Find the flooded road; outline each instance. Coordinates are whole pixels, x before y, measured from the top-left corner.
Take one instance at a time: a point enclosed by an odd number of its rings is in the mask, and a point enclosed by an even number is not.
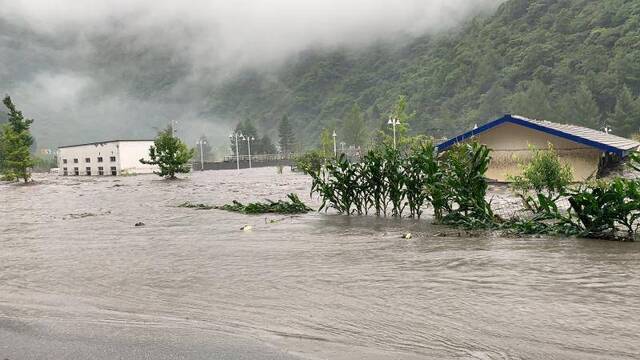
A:
[[[233,347],[222,357],[214,345],[223,338],[238,338],[237,349],[257,348],[244,358],[377,359],[640,359],[640,244],[557,238],[505,238],[495,235],[459,236],[453,231],[422,221],[348,217],[314,212],[303,216],[247,216],[215,210],[203,211],[175,207],[186,201],[218,205],[234,200],[247,201],[284,198],[287,192],[297,192],[303,200],[309,199],[309,181],[305,176],[265,169],[195,173],[185,181],[166,182],[154,176],[100,178],[40,176],[35,186],[0,185],[0,358],[38,358],[36,349],[11,340],[32,334],[43,342],[68,338],[87,343],[96,338],[119,345],[128,335],[160,339],[168,348],[165,358],[200,359],[185,353],[166,355],[184,346],[216,353],[211,358],[233,359]],[[410,241],[399,238],[407,230],[415,235]],[[251,232],[239,231],[245,223],[254,226]],[[139,358],[163,358],[159,355]]]

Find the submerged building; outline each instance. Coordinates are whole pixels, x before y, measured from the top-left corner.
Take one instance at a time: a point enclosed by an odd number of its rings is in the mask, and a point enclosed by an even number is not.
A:
[[[57,155],[58,159],[59,174],[65,176],[110,176],[153,173],[159,168],[154,165],[149,165],[140,163],[139,159],[144,159],[149,160],[149,148],[154,144],[153,140],[114,140],[108,141],[58,147]]]
[[[521,175],[521,165],[531,158],[532,154],[531,147],[539,149],[546,149],[551,144],[563,162],[570,165],[575,181],[583,181],[591,177],[595,177],[599,171],[610,164],[619,162],[624,159],[631,153],[638,150],[640,143],[632,140],[592,129],[573,125],[561,124],[539,120],[534,120],[519,116],[505,115],[505,116],[450,139],[438,145],[438,152],[445,151],[456,143],[471,141],[477,141],[491,149],[492,160],[486,175],[489,179],[502,182],[508,181],[509,176]]]

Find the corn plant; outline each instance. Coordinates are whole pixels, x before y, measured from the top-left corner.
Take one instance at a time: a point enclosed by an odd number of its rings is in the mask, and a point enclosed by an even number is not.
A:
[[[404,160],[403,169],[404,170],[405,194],[410,213],[410,217],[415,217],[420,218],[422,214],[422,207],[428,202],[432,202],[432,185],[440,181],[441,177],[435,156],[436,152],[432,141],[426,141],[419,139],[411,146],[411,150]]]

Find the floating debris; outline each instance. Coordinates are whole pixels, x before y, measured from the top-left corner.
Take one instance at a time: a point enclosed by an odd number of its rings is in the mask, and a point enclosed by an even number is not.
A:
[[[405,239],[412,239],[412,234],[410,233],[406,233],[402,235],[402,238]]]
[[[239,212],[245,214],[263,214],[267,213],[288,214],[295,214],[306,213],[313,210],[301,201],[297,195],[293,193],[287,195],[289,201],[285,201],[281,200],[276,202],[267,199],[265,203],[260,202],[244,204],[234,200],[233,203],[215,207],[217,209],[235,212]]]
[[[246,232],[251,231],[253,230],[253,226],[249,225],[245,225],[240,228],[240,230],[241,230]]]
[[[143,222],[138,222],[133,226],[138,227],[145,226],[145,223]]]
[[[202,204],[203,203],[194,204],[189,202],[185,202],[177,206],[179,207],[186,208],[192,208],[198,210],[210,210],[216,208],[216,207],[210,205]]]

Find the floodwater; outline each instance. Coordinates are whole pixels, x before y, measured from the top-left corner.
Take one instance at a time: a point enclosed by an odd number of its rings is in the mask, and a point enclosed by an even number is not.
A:
[[[309,181],[305,176],[264,168],[241,171],[197,172],[184,181],[163,181],[154,176],[88,178],[38,176],[36,185],[24,186],[0,184],[0,331],[14,335],[0,338],[0,358],[35,358],[37,347],[52,338],[67,339],[90,346],[96,336],[116,344],[130,333],[162,334],[171,340],[163,344],[174,351],[183,343],[207,344],[229,336],[296,358],[326,359],[640,359],[640,244],[561,238],[505,238],[495,234],[468,235],[430,224],[429,219],[419,221],[351,217],[320,213],[297,216],[247,216],[216,210],[205,211],[175,207],[185,201],[220,205],[235,199],[242,201],[283,198],[289,192],[298,193],[302,199],[309,199]],[[31,334],[33,345],[21,347],[8,339]],[[211,358],[235,359],[233,347],[228,355],[212,354]],[[166,358],[197,358],[183,352]],[[410,241],[400,238],[405,231],[414,234]],[[245,224],[254,226],[252,231],[239,230]],[[239,358],[267,358],[254,354]]]

